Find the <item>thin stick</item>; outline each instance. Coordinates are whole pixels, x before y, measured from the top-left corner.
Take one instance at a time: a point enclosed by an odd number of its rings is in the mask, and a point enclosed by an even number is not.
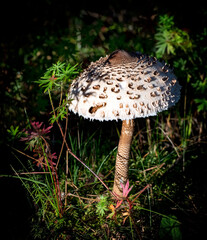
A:
[[[74,197],[85,200],[91,201],[92,203],[97,201],[98,203],[99,199],[94,199],[83,197],[81,197],[71,193],[68,193],[67,196],[71,196]],[[84,208],[86,208],[85,206]]]
[[[22,152],[19,150],[11,146],[12,149],[27,157],[33,160],[38,162],[38,159],[36,159],[28,155],[23,152]]]
[[[62,153],[65,142],[63,140],[62,144],[58,159],[56,167],[57,170],[58,168],[59,163]],[[68,123],[68,119],[66,116],[66,122],[65,129],[64,138],[66,138]]]
[[[42,174],[50,174],[50,172],[21,172],[23,173],[18,173],[18,175],[34,175],[37,174],[35,175]],[[53,173],[51,174],[56,174],[54,173]]]
[[[151,187],[150,183],[149,185],[148,183],[138,194],[132,201],[133,204],[137,198],[147,189]]]
[[[180,155],[178,151],[177,150],[177,149],[174,144],[170,138],[161,127],[158,127],[163,133],[172,145],[174,149],[177,154],[178,157],[180,157]]]
[[[68,178],[68,151],[66,151],[66,173],[65,188],[65,196],[67,196],[67,192]],[[67,197],[65,197],[65,206],[67,206]]]
[[[67,143],[66,141],[66,145],[69,153],[77,160],[85,167],[97,178],[108,191],[117,199],[116,195],[109,189],[107,185],[103,182],[101,178],[97,175],[84,163],[74,154],[72,153],[67,144]]]

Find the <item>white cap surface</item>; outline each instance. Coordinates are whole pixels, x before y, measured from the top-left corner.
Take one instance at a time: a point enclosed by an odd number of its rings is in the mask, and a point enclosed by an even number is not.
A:
[[[117,50],[110,55],[91,63],[87,69],[77,78],[72,83],[69,90],[69,110],[70,110],[86,118],[102,121],[105,120],[124,120],[151,116],[155,115],[159,112],[163,111],[174,105],[179,100],[181,87],[171,69],[166,65],[151,57],[137,53],[128,53],[122,50]]]

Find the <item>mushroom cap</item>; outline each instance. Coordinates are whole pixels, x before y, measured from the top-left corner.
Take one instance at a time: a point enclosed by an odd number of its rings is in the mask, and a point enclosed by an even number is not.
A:
[[[105,120],[125,120],[156,115],[159,112],[166,110],[175,104],[179,100],[181,87],[169,66],[164,63],[162,63],[155,58],[140,54],[141,53],[131,53],[121,50],[117,50],[110,55],[91,63],[88,68],[83,71],[81,75],[74,80],[71,85],[69,91],[69,110],[70,110],[86,118],[102,121]]]

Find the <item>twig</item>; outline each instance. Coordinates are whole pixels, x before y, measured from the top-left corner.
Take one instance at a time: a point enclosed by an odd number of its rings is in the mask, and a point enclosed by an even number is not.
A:
[[[178,157],[180,157],[180,156],[179,152],[178,152],[176,147],[170,138],[166,133],[161,127],[158,127],[163,133],[169,141],[173,147],[175,151],[176,152]]]
[[[149,185],[148,183],[138,194],[132,201],[133,204],[135,201],[146,189],[151,187],[150,183]],[[136,194],[135,193],[135,195],[136,195]]]
[[[81,197],[71,193],[69,193],[65,196],[70,196],[74,197],[85,200],[92,201],[93,202],[98,201],[98,199],[94,199],[83,197]]]
[[[56,167],[57,170],[58,168],[59,163],[62,153],[65,142],[63,140],[62,144],[58,159]],[[65,129],[64,138],[66,138],[67,129],[68,123],[68,119],[66,116],[66,122]]]
[[[102,184],[110,193],[112,195],[117,199],[116,195],[109,189],[107,185],[103,182],[101,178],[97,175],[83,162],[74,154],[72,153],[68,146],[67,142],[66,141],[66,146],[68,150],[69,153],[77,160],[85,167],[99,180]]]
[[[18,175],[33,175],[38,174],[36,175],[41,174],[50,174],[50,172],[21,172],[23,173],[18,173]],[[55,174],[54,172],[53,174]]]
[[[67,190],[68,180],[67,181],[68,175],[68,151],[66,151],[66,174],[65,187],[65,196],[67,194]],[[65,206],[67,206],[67,197],[65,197]]]
[[[165,166],[165,163],[162,163],[162,164],[154,166],[150,168],[146,169],[142,171],[141,172],[141,173],[146,172],[152,170],[156,168],[156,170],[157,170],[163,167],[164,164]]]
[[[27,157],[33,160],[38,162],[38,159],[36,159],[32,157],[27,154],[26,154],[23,152],[22,152],[19,150],[11,146],[12,149]]]

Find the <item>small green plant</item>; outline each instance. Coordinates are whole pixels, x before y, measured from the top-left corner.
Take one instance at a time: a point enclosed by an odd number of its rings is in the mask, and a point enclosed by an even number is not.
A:
[[[61,63],[59,60],[57,63],[52,65],[52,67],[48,68],[43,77],[41,77],[41,79],[35,82],[39,83],[39,86],[44,89],[44,92],[47,92],[48,90],[52,91],[56,90],[62,90],[63,86],[64,87],[66,88],[69,84],[71,79],[73,79],[79,72],[77,66],[77,64],[73,66],[72,67],[70,63],[66,65],[66,63]]]
[[[19,131],[19,126],[13,127],[15,126],[11,125],[9,130],[8,128],[7,131],[8,132],[10,136],[10,140],[12,140],[20,138],[22,134],[20,130]]]
[[[36,81],[43,90],[44,88],[44,93],[48,93],[53,113],[52,111],[51,123],[58,122],[58,119],[63,120],[67,115],[67,91],[71,80],[75,77],[76,77],[79,72],[77,65],[71,66],[71,64],[66,64],[59,61],[57,63],[52,65],[52,67],[48,68],[43,77],[37,81]],[[58,93],[59,97],[59,103],[57,108],[54,107],[53,100],[51,95],[51,91],[52,92],[57,95]]]
[[[107,196],[105,196],[101,195],[100,197],[100,201],[97,203],[96,208],[97,208],[96,211],[97,214],[102,217],[104,216],[106,211],[108,211],[108,205]]]
[[[175,28],[174,17],[172,16],[164,15],[160,15],[158,25],[157,32],[155,35],[155,40],[157,41],[155,46],[156,52],[157,57],[162,57],[166,54],[171,54],[175,55],[177,49],[180,49],[185,52],[192,49],[192,43],[188,34],[188,33],[176,27]]]
[[[195,99],[195,101],[198,105],[198,112],[206,112],[207,110],[207,100],[203,98],[201,99]]]

